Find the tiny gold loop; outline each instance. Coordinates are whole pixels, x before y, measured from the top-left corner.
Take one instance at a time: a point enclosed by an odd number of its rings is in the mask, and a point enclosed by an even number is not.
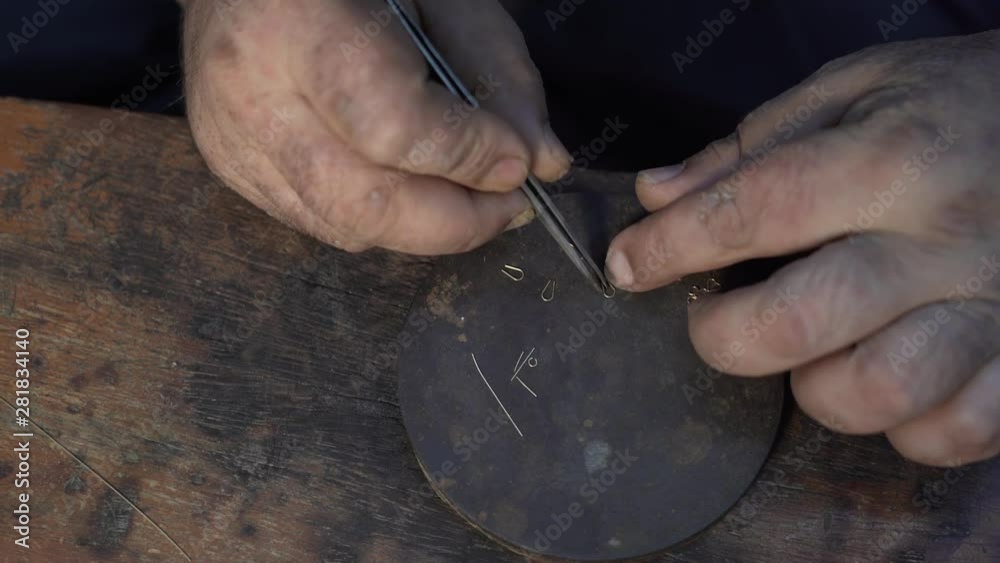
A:
[[[528,366],[532,368],[537,366],[539,361],[535,358],[530,358],[528,361]]]
[[[556,282],[552,280],[548,280],[547,285],[542,289],[541,297],[544,302],[551,302],[554,298],[554,294],[556,286]]]
[[[516,282],[523,280],[525,275],[523,270],[517,267],[507,264],[509,265],[504,265],[502,271],[507,277]]]
[[[706,291],[713,292],[717,291],[721,288],[721,284],[714,278],[710,278],[706,285]]]
[[[604,297],[609,299],[614,297],[616,294],[616,288],[614,285],[608,284],[605,288],[603,292]]]

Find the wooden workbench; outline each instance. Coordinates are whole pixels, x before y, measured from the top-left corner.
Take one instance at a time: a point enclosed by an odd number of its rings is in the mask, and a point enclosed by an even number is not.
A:
[[[327,248],[284,227],[215,182],[200,157],[184,120],[91,108],[0,100],[0,367],[0,399],[15,402],[15,330],[30,329],[30,426],[18,428],[13,407],[0,404],[0,511],[9,515],[16,509],[14,431],[30,431],[30,551],[15,547],[12,526],[0,527],[2,561],[362,561],[366,562],[523,561],[468,526],[437,498],[420,495],[425,480],[407,443],[397,404],[393,342],[431,262],[380,251],[351,255]],[[789,415],[772,457],[758,481],[729,516],[661,561],[1000,561],[1000,460],[952,470],[921,467],[901,459],[882,437],[834,437],[797,411]]]

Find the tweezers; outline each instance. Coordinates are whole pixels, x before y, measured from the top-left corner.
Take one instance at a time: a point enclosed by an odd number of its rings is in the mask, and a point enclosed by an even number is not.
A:
[[[582,273],[592,286],[607,297],[613,296],[615,291],[614,287],[569,229],[563,217],[555,207],[546,189],[535,176],[530,174],[521,189],[531,204],[538,218],[576,268]],[[474,110],[478,110],[480,106],[479,101],[462,82],[447,63],[420,27],[416,25],[396,0],[385,0],[389,7],[400,19],[404,27],[426,60],[428,64],[446,88]]]

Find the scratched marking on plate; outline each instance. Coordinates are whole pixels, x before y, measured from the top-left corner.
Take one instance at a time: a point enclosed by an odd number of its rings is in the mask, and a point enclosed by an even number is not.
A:
[[[516,380],[533,396],[537,399],[537,395],[519,376],[520,371],[527,365],[532,368],[537,366],[538,360],[532,356],[536,348],[531,348],[526,358],[523,349],[515,365],[513,375],[511,379],[512,382]]]

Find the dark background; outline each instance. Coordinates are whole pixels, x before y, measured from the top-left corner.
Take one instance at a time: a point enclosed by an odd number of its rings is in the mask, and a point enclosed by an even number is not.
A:
[[[825,62],[884,40],[878,21],[891,19],[893,5],[905,6],[901,0],[750,0],[745,12],[746,0],[650,1],[554,0],[504,0],[505,4],[521,25],[545,81],[554,127],[571,150],[601,134],[604,119],[618,116],[631,127],[594,165],[610,169],[637,169],[677,161],[731,131],[745,113],[808,76]],[[23,21],[41,10],[37,0],[5,0],[0,7],[0,27],[6,39],[0,46],[0,95],[5,95],[107,106],[142,80],[146,65],[160,65],[174,74],[143,103],[140,110],[183,114],[179,37],[181,11],[173,0],[70,0],[15,54],[10,33],[22,34]],[[927,0],[889,39],[893,40],[971,33],[1000,27],[1000,3],[995,0]],[[686,49],[687,40],[705,29],[703,21],[716,19],[724,8],[733,9],[736,20],[680,73],[671,56]],[[553,28],[545,11],[559,12],[560,4],[576,9]]]

